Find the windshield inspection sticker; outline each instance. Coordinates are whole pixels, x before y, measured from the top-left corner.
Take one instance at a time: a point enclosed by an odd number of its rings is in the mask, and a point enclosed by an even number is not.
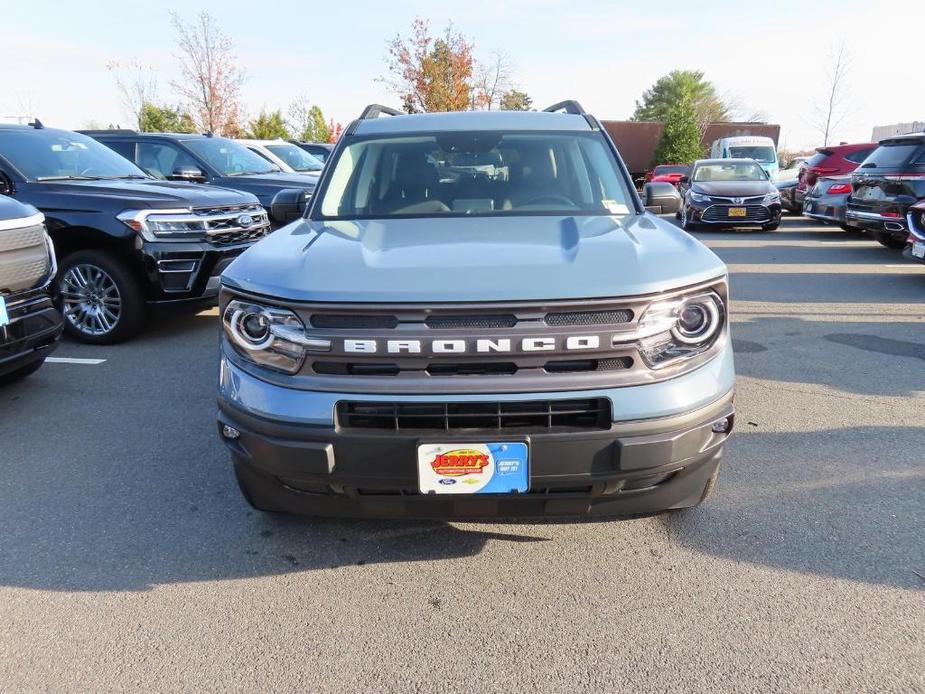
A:
[[[425,494],[497,494],[526,492],[529,486],[528,461],[528,445],[523,442],[501,442],[503,443],[477,444],[440,443],[423,444],[418,447],[419,490]]]
[[[613,200],[602,200],[602,204],[606,207],[611,214],[628,214],[629,210],[627,206],[621,203],[619,203]]]

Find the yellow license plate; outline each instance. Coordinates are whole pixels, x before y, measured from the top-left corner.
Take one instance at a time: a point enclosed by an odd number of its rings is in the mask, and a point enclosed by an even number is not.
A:
[[[728,217],[747,217],[747,209],[743,207],[732,207],[728,209]]]

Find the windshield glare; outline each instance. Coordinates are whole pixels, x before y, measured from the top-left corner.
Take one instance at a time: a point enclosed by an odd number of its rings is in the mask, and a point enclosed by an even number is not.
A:
[[[148,177],[141,169],[106,146],[86,136],[76,133],[63,131],[50,131],[42,129],[0,130],[0,154],[29,180],[46,180],[60,178],[105,178]]]
[[[776,160],[776,153],[773,147],[767,146],[737,146],[728,148],[731,158],[750,158],[762,163],[774,163]]]
[[[222,176],[229,176],[247,174],[261,174],[281,171],[280,169],[240,144],[224,138],[202,138],[186,140],[185,144],[197,155],[218,171]]]
[[[314,171],[320,171],[323,167],[323,163],[309,153],[294,145],[286,143],[265,145],[266,149],[283,161],[294,170],[299,172]]]
[[[740,162],[736,163],[716,163],[699,165],[694,172],[693,179],[696,182],[735,181],[762,181],[767,180],[767,176],[758,164],[750,162]]]
[[[614,158],[601,136],[594,133],[527,133],[478,131],[401,137],[358,138],[343,149],[334,164],[334,168],[320,202],[320,217],[327,219],[545,214],[556,215],[625,214],[634,209]]]

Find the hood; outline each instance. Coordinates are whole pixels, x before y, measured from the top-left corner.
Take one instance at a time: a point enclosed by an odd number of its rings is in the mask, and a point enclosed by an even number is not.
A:
[[[728,197],[746,197],[762,195],[772,191],[774,187],[769,181],[714,181],[710,182],[695,182],[692,186],[692,191],[708,195]]]
[[[269,207],[274,196],[282,190],[295,188],[300,189],[313,190],[319,180],[319,173],[295,173],[275,172],[275,173],[234,176],[227,176],[215,179],[217,185],[249,192],[257,196],[260,201],[265,207]]]
[[[30,205],[26,205],[4,195],[0,195],[0,223],[11,220],[22,219],[35,215],[38,211]]]
[[[576,299],[633,296],[658,292],[715,278],[727,272],[723,263],[699,241],[667,222],[649,214],[621,216],[536,216],[323,222],[300,220],[273,233],[239,256],[222,275],[225,284],[250,292],[300,301],[337,302],[454,302]]]
[[[101,202],[107,207],[117,202],[124,208],[163,208],[208,207],[230,205],[241,205],[256,202],[253,195],[236,190],[201,184],[162,181],[154,179],[145,180],[117,180],[35,182],[28,185],[41,194],[46,206],[58,206],[50,199],[61,197],[60,207],[67,209],[94,208]]]

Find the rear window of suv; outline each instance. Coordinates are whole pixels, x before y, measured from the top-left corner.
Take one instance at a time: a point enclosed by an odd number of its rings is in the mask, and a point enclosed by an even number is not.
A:
[[[884,145],[879,147],[864,160],[860,167],[864,169],[873,168],[889,168],[900,167],[906,164],[918,150],[922,146],[915,142],[914,144],[892,145]]]
[[[502,132],[479,131],[397,136],[372,136],[355,139],[342,149],[320,197],[320,218],[343,219],[501,215],[560,215],[625,214],[633,210],[630,194],[610,148],[598,133]]]

